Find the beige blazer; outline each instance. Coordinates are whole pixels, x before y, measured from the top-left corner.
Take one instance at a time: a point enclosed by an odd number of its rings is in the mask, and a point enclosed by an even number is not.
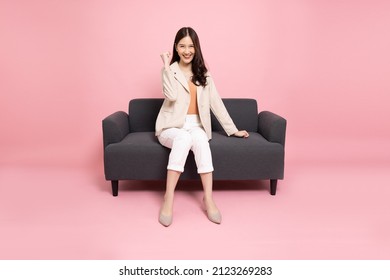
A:
[[[171,65],[169,72],[163,67],[162,74],[162,79],[163,91],[165,98],[157,118],[155,127],[157,137],[165,129],[174,127],[179,128],[183,127],[190,103],[190,94],[188,82],[179,67],[178,63],[176,62]],[[211,126],[211,121],[210,108],[225,131],[227,135],[231,135],[238,131],[227,111],[218,93],[212,78],[208,73],[207,76],[207,84],[205,87],[197,86],[197,98],[200,121],[209,139],[212,139]]]

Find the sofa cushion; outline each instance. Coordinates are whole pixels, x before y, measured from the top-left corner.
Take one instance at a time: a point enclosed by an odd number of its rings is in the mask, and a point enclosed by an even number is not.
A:
[[[108,145],[105,150],[105,169],[106,177],[110,178],[125,179],[140,179],[138,180],[165,178],[166,168],[168,161],[169,149],[163,147],[158,141],[153,132],[135,132],[127,135],[121,142]]]
[[[213,137],[210,142],[210,146],[212,154],[214,169],[214,179],[233,180],[239,178],[242,180],[270,179],[283,178],[284,162],[284,148],[281,144],[269,142],[260,134],[256,132],[251,132],[248,138],[227,137],[223,132],[213,132]]]

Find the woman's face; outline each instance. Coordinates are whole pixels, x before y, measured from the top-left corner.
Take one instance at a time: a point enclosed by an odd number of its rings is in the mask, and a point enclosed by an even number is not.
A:
[[[179,41],[176,46],[176,51],[177,51],[180,58],[180,63],[186,64],[190,64],[192,61],[195,54],[195,48],[192,39],[188,36],[186,36]]]

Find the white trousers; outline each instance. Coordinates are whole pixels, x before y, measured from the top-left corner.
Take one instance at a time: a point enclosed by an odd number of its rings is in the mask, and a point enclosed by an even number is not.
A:
[[[159,142],[164,146],[170,148],[171,150],[167,169],[182,172],[184,171],[184,167],[189,151],[192,150],[194,155],[198,173],[208,173],[213,171],[212,157],[211,154],[208,137],[202,126],[198,115],[187,115],[185,124],[184,124],[183,128],[170,128],[163,131],[158,137]]]

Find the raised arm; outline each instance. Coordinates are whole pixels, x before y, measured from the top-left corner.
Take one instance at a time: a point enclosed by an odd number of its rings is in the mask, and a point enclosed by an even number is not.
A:
[[[171,56],[169,52],[165,52],[160,55],[163,61],[164,66],[161,72],[162,72],[162,79],[163,93],[166,98],[170,101],[176,101],[177,97],[177,92],[178,92],[177,88],[177,84],[175,81],[175,79],[171,69],[170,68],[169,64],[170,62]]]

